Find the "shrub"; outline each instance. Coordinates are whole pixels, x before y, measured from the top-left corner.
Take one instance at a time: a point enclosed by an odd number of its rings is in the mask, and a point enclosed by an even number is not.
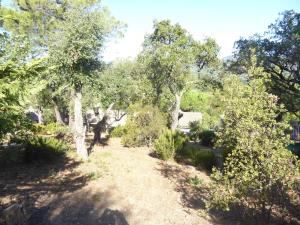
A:
[[[189,135],[190,140],[196,142],[200,141],[200,134],[202,130],[201,123],[200,121],[194,121],[190,122],[189,126],[190,130]]]
[[[201,144],[205,146],[213,146],[214,142],[216,136],[214,131],[212,130],[205,130],[200,133]]]
[[[207,171],[211,171],[214,165],[215,166],[216,164],[215,157],[212,151],[198,151],[195,156],[194,163],[195,166],[203,168],[209,170]]]
[[[48,123],[50,124],[42,125],[38,124],[36,125],[37,131],[40,134],[46,135],[44,134],[53,135],[58,135],[60,133],[68,133],[69,131],[69,127],[67,126],[62,125],[58,123]]]
[[[283,110],[281,105],[279,105],[277,96],[267,93],[263,80],[257,79],[251,80],[246,86],[237,76],[225,78],[222,95],[225,107],[223,123],[217,134],[217,146],[229,153],[224,163],[223,171],[215,170],[212,175],[213,180],[211,189],[212,193],[208,206],[218,208],[229,211],[231,206],[246,206],[253,210],[248,211],[253,216],[253,211],[258,216],[266,221],[262,222],[270,225],[270,218],[275,214],[284,216],[288,209],[287,205],[296,180],[299,179],[299,170],[296,157],[290,152],[286,150],[286,146],[290,143],[290,137],[284,133],[290,125],[284,121],[280,121],[276,120],[279,113]],[[262,71],[258,68],[251,68],[254,74]]]
[[[160,135],[166,128],[166,117],[161,113],[157,107],[149,106],[150,105],[143,106],[139,105],[135,105],[130,107],[129,111],[129,115],[125,125],[124,129],[126,129],[126,133],[122,137],[122,143],[126,146],[134,146],[132,147],[140,146],[151,145]]]
[[[206,126],[202,123],[204,122],[196,121],[195,121],[190,123],[190,135],[189,133],[190,140],[194,141],[195,142],[201,141],[201,143],[205,146],[213,146],[215,138],[215,133],[212,129],[206,128],[209,126]]]
[[[203,180],[197,176],[193,176],[195,177],[188,177],[186,181],[187,181],[188,184],[195,186],[199,186],[203,184]]]
[[[173,132],[170,130],[166,130],[155,142],[155,143],[154,147],[155,151],[161,159],[166,160],[173,158],[175,154],[176,153],[181,151],[187,139],[185,135],[181,132],[177,131]]]
[[[155,151],[160,158],[164,160],[167,160],[174,157],[175,151],[175,146],[172,132],[169,130],[168,130],[160,136],[155,142],[154,147]]]
[[[51,161],[57,158],[58,157],[62,156],[69,150],[69,146],[64,142],[51,137],[34,137],[25,141],[26,146],[25,144],[24,158],[24,162],[43,161]]]
[[[188,159],[192,164],[192,165],[196,167],[200,167],[209,171],[213,170],[212,169],[216,164],[216,160],[214,155],[212,151],[202,149],[196,146],[190,145],[185,145],[183,149],[182,148],[182,153],[181,155]]]
[[[126,134],[126,130],[125,126],[116,126],[118,127],[114,127],[111,131],[110,129],[110,136],[113,137],[121,137]]]
[[[175,154],[180,152],[182,149],[187,140],[187,138],[182,132],[178,131],[174,132],[170,130],[166,130],[155,142],[154,147],[156,153],[161,159],[166,160],[174,158]]]

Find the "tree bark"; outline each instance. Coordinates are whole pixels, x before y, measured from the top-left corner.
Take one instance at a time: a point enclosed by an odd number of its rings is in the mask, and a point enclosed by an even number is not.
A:
[[[178,118],[180,110],[181,96],[181,94],[176,93],[175,96],[175,104],[173,108],[172,114],[171,115],[172,117],[171,130],[174,131],[177,129],[178,125],[178,120],[179,122]]]
[[[94,132],[94,136],[93,145],[100,144],[101,142],[101,133],[106,131],[107,123],[107,122],[110,118],[109,113],[111,110],[114,104],[113,102],[108,108],[104,114],[103,118],[97,123],[93,130]]]
[[[58,103],[57,105],[57,100],[54,96],[52,99],[54,112],[55,114],[56,122],[60,124],[64,124],[61,114],[59,110]]]
[[[82,96],[82,86],[77,86],[76,88],[75,86],[74,101],[74,138],[77,152],[82,158],[86,160],[88,157],[88,152],[85,145],[85,130],[83,125],[82,106],[81,102]]]
[[[68,121],[69,127],[72,132],[74,132],[74,113],[73,111],[74,107],[75,91],[72,89],[71,88],[70,99],[71,99],[69,107],[68,118],[69,116]]]

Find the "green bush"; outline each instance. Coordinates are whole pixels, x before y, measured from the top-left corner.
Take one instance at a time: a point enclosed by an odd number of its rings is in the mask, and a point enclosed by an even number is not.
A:
[[[191,162],[193,166],[200,167],[208,170],[211,171],[211,170],[216,164],[215,156],[214,155],[212,151],[200,149],[199,147],[191,145],[185,145],[183,149],[182,150],[181,155],[187,159]]]
[[[214,142],[216,136],[214,131],[212,130],[205,130],[200,133],[201,144],[205,146],[213,146]]]
[[[48,123],[50,124],[42,125],[38,124],[36,125],[37,131],[39,134],[48,135],[56,135],[60,133],[68,133],[69,131],[69,127],[67,126],[62,125],[58,123]]]
[[[110,136],[113,137],[121,137],[126,134],[126,130],[125,126],[116,126],[118,127],[114,127],[110,132]]]
[[[126,129],[126,133],[122,137],[122,142],[125,146],[132,147],[150,145],[155,141],[166,128],[167,122],[166,117],[160,111],[157,107],[149,106],[134,105],[130,107],[129,111],[129,115],[125,125],[124,129]]]
[[[202,145],[207,146],[213,146],[214,142],[216,136],[214,131],[204,124],[204,122],[196,121],[192,122],[191,122],[189,126],[190,128],[190,132],[189,136],[192,141],[196,142],[200,141]]]
[[[155,151],[160,158],[164,160],[167,160],[174,157],[175,151],[175,145],[172,131],[168,130],[162,134],[155,142],[154,147]]]
[[[170,130],[166,130],[155,142],[154,147],[155,151],[160,158],[164,160],[172,159],[176,153],[180,152],[182,149],[184,145],[187,140],[186,136],[181,132],[177,131],[173,132]]]
[[[24,156],[23,158],[24,162],[43,161],[50,161],[54,160],[59,157],[63,156],[70,149],[69,145],[62,141],[51,137],[34,137],[25,141],[25,147]]]
[[[200,134],[202,130],[201,123],[200,121],[192,121],[191,123],[190,121],[189,127],[190,131],[189,132],[189,136],[190,140],[196,142],[200,141]]]

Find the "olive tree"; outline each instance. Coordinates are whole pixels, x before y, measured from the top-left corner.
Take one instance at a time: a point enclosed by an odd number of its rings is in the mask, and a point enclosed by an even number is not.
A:
[[[178,123],[178,115],[180,108],[181,97],[190,71],[190,65],[193,64],[193,53],[192,49],[193,45],[193,40],[186,30],[178,24],[173,24],[168,20],[154,21],[154,32],[146,37],[144,43],[143,58],[144,62],[147,66],[148,72],[147,71],[148,78],[151,82],[154,88],[156,97],[156,103],[157,103],[165,87],[167,87],[175,98],[175,103],[172,110],[172,119],[171,130],[176,130]]]
[[[100,68],[101,64],[100,54],[105,40],[118,28],[118,23],[109,13],[107,9],[102,7],[98,2],[93,2],[90,4],[75,5],[64,14],[64,18],[60,22],[57,29],[55,31],[50,37],[49,48],[49,55],[51,63],[53,64],[63,80],[71,86],[73,90],[72,98],[74,106],[74,137],[78,154],[84,158],[89,157],[85,145],[85,133],[83,125],[82,108],[82,91],[85,83],[91,80],[94,71]]]
[[[151,34],[146,36],[144,42],[144,48],[138,60],[145,66],[147,76],[153,87],[155,97],[153,104],[158,105],[161,99],[166,93],[170,93],[174,99],[171,114],[172,120],[170,129],[175,130],[178,125],[178,116],[180,109],[181,96],[191,83],[195,82],[191,75],[196,68],[200,71],[205,68],[219,63],[218,57],[219,47],[213,39],[208,38],[202,43],[193,39],[191,35],[182,27],[178,24],[172,24],[170,20],[154,21],[154,30]]]

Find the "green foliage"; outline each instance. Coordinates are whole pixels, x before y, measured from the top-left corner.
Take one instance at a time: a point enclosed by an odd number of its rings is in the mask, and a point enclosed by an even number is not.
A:
[[[213,99],[213,97],[211,93],[204,92],[200,92],[195,90],[191,90],[186,92],[185,92],[182,97],[181,104],[181,108],[184,112],[185,111],[203,112],[207,111]]]
[[[32,137],[24,139],[14,139],[13,142],[18,144],[8,146],[8,147],[0,149],[0,162],[2,166],[5,165],[20,163],[45,162],[43,163],[51,162],[60,158],[63,157],[70,148],[70,146],[66,143],[57,139],[50,137],[43,137],[35,136],[37,137]]]
[[[173,95],[180,93],[185,87],[190,70],[190,65],[194,62],[193,51],[193,40],[186,30],[178,24],[172,24],[170,20],[154,21],[154,31],[149,35],[145,37],[144,45],[144,49],[140,57],[140,59],[147,68],[146,72],[148,80],[150,81],[154,91],[154,104],[159,105],[159,99],[166,87]]]
[[[268,27],[268,31],[261,35],[256,35],[247,39],[240,39],[235,44],[236,49],[234,62],[232,64],[232,69],[240,73],[245,73],[252,64],[252,59],[253,53],[257,57],[257,61],[255,65],[261,65],[264,71],[268,73],[268,75],[265,79],[265,83],[269,91],[278,96],[281,103],[284,103],[287,110],[300,116],[300,101],[299,79],[300,73],[298,69],[293,69],[297,67],[300,59],[299,42],[299,34],[300,14],[292,10],[283,12],[277,20]]]
[[[212,169],[216,164],[215,156],[214,156],[213,152],[207,149],[202,149],[201,147],[188,144],[184,146],[184,147],[180,153],[182,157],[183,156],[186,159],[194,166],[198,167],[211,171]]]
[[[50,162],[64,155],[70,148],[66,143],[57,139],[49,137],[34,137],[25,141],[26,147],[25,145],[24,160],[26,162],[35,162],[37,161]]]
[[[41,124],[36,125],[38,134],[39,134],[46,135],[44,134],[51,135],[56,135],[60,133],[68,133],[69,131],[69,127],[56,123],[51,123],[44,125],[39,125]]]
[[[31,123],[25,117],[25,99],[29,91],[32,87],[31,83],[33,78],[43,70],[43,59],[37,60],[25,60],[29,51],[26,39],[14,38],[10,37],[5,33],[0,34],[0,142],[7,134],[16,135],[16,133],[24,133],[31,129]],[[39,86],[39,82],[36,82],[35,86]]]
[[[101,64],[99,57],[99,53],[103,47],[103,44],[107,37],[118,28],[119,23],[112,17],[106,8],[100,7],[99,2],[94,2],[93,4],[87,5],[82,4],[82,5],[72,7],[63,14],[63,19],[58,22],[57,29],[50,35],[48,44],[49,48],[49,55],[50,63],[55,66],[55,68],[61,76],[61,79],[65,80],[66,83],[78,87],[90,80],[93,71],[100,68]]]
[[[278,100],[277,96],[268,94],[261,80],[252,80],[249,85],[243,84],[237,77],[233,76],[226,79],[224,85],[223,98],[225,109],[223,124],[217,134],[216,146],[229,152],[224,164],[223,172],[215,170],[212,176],[214,180],[212,188],[212,196],[209,206],[229,210],[233,203],[248,207],[261,215],[266,220],[269,218],[274,206],[277,205],[276,211],[280,210],[284,213],[285,204],[289,197],[288,193],[292,190],[294,181],[299,178],[299,169],[296,158],[286,148],[290,141],[289,137],[285,132],[289,127],[288,123],[276,121],[276,117],[283,109],[277,104]]]
[[[196,142],[200,141],[204,146],[213,146],[215,139],[215,132],[212,128],[211,130],[211,125],[210,121],[206,120],[204,116],[203,121],[195,121],[190,123],[190,132],[189,136],[192,141]]]
[[[139,64],[135,61],[123,60],[118,60],[106,66],[98,75],[89,86],[85,88],[84,93],[85,96],[84,103],[89,106],[92,107],[101,102],[102,108],[107,108],[114,101],[114,108],[123,110],[127,109],[129,105],[133,104],[139,100],[140,100],[142,94],[140,90],[141,89],[139,81],[139,73],[137,76]]]
[[[212,130],[203,130],[200,134],[201,144],[205,146],[213,146],[214,142],[216,136],[214,131]]]
[[[110,137],[121,137],[125,135],[127,131],[125,126],[116,126],[118,127],[114,127],[110,132]]]
[[[203,184],[203,180],[198,177],[199,176],[196,176],[192,177],[188,177],[187,179],[187,183],[194,186],[199,186]]]
[[[176,131],[167,130],[162,134],[161,134],[159,138],[155,141],[154,147],[155,151],[157,154],[161,159],[166,160],[173,159],[176,153],[181,151],[184,145],[187,140],[187,138],[182,132]]]
[[[160,111],[157,107],[150,106],[148,105],[144,106],[137,104],[130,107],[129,111],[129,115],[126,122],[125,128],[127,132],[122,138],[122,143],[126,146],[138,146],[151,145],[160,135],[166,128],[166,119],[164,115]]]

